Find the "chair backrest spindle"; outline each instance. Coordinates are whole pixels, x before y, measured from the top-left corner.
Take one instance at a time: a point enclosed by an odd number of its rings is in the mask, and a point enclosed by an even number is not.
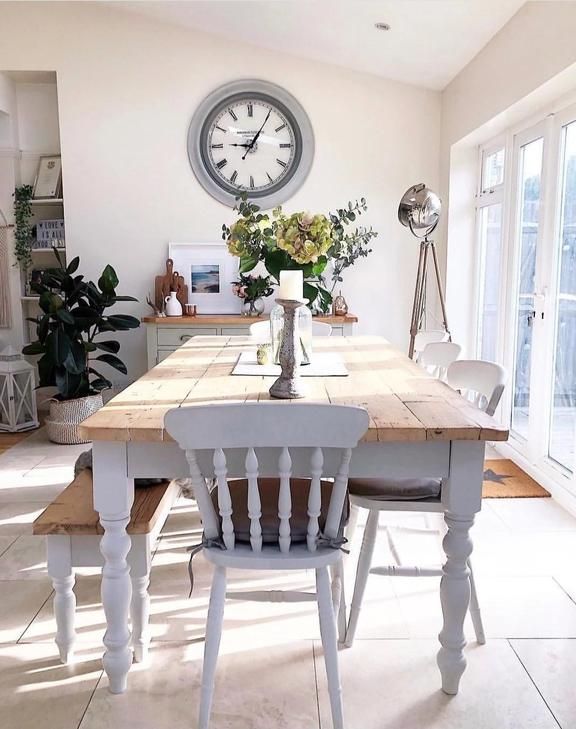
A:
[[[222,521],[222,538],[227,549],[234,549],[235,541],[234,527],[232,520],[232,502],[227,477],[227,471],[226,458],[223,449],[217,448],[214,452],[213,462],[214,464],[214,472],[216,477],[218,488],[218,501],[219,511]]]
[[[258,462],[256,454],[253,448],[249,448],[247,452],[245,464],[246,468],[246,475],[248,483],[248,514],[250,521],[250,540],[253,551],[260,552],[262,548],[262,530],[260,520],[262,515],[261,510],[261,502],[258,483]]]
[[[292,462],[288,448],[284,447],[281,452],[278,464],[278,473],[280,480],[278,503],[279,531],[279,546],[281,552],[286,553],[289,551],[291,542],[290,523],[292,505],[290,483]]]
[[[312,453],[310,470],[311,480],[308,501],[307,513],[309,518],[307,533],[307,545],[309,551],[316,551],[317,547],[317,540],[319,533],[319,517],[321,513],[321,482],[323,463],[324,462],[322,449],[318,447]]]

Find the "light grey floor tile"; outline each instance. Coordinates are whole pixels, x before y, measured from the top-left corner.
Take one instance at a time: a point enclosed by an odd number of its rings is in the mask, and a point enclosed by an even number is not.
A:
[[[353,648],[339,652],[347,729],[466,729],[558,729],[557,724],[507,641],[493,641],[482,647],[470,647],[466,652],[468,663],[458,696],[448,697],[440,690],[440,675],[436,664],[437,642],[413,640],[379,641],[356,641]],[[321,644],[315,643],[315,656],[319,686],[319,698],[322,729],[332,728]]]
[[[576,725],[576,692],[574,686],[574,678],[576,674],[576,640],[514,640],[512,646],[552,712],[563,729],[570,729]]]
[[[32,523],[42,512],[48,504],[48,501],[32,502],[19,501],[7,503],[0,502],[0,536],[7,536],[32,535]]]
[[[29,580],[19,580],[15,581],[0,581],[0,644],[16,642],[24,632],[29,624],[49,597],[52,590],[51,584],[45,581]]]
[[[17,538],[13,543],[0,557],[0,580],[38,580],[49,581],[47,570],[44,538],[37,536],[30,536],[24,535]]]
[[[318,722],[312,642],[302,642],[239,647],[227,640],[225,634],[218,663],[212,719],[214,729],[293,729],[318,729]],[[151,657],[151,668],[134,666],[129,677],[129,690],[121,696],[113,696],[107,692],[107,678],[101,681],[81,725],[81,729],[107,729],[112,726],[127,729],[188,729],[196,725],[200,682],[202,645],[198,643],[184,644],[163,643],[154,645]]]
[[[507,525],[514,532],[528,531],[534,533],[553,531],[576,531],[576,517],[572,516],[551,498],[529,498],[525,499],[490,499],[490,507]]]
[[[101,661],[96,654],[86,656],[76,664],[64,667],[59,661],[55,646],[36,644],[16,644],[0,647],[0,724],[3,729],[37,729],[42,726],[51,729],[77,729],[101,674]]]

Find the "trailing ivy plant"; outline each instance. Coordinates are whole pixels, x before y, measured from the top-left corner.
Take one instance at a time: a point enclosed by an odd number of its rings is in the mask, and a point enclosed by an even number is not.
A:
[[[15,237],[15,256],[22,271],[26,272],[31,267],[32,261],[31,253],[33,237],[31,221],[32,213],[31,201],[33,194],[33,187],[30,185],[22,185],[15,188],[14,197]]]
[[[120,344],[117,340],[101,339],[100,335],[137,328],[141,324],[137,318],[123,314],[105,314],[106,310],[119,302],[138,301],[134,297],[117,295],[116,290],[119,282],[115,271],[110,265],[106,265],[96,285],[91,281],[85,281],[83,275],[75,275],[80,263],[78,256],[65,266],[57,249],[52,248],[60,267],[43,271],[40,280],[31,284],[32,289],[39,294],[40,315],[27,320],[36,323],[37,340],[23,348],[23,354],[41,356],[38,362],[39,386],[57,386],[59,400],[67,400],[92,395],[112,386],[110,380],[95,368],[102,362],[127,375],[127,368],[118,355]]]

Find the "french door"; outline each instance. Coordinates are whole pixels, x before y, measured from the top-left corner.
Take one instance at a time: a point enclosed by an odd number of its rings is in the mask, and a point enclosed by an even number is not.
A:
[[[573,490],[576,485],[575,443],[576,439],[576,108],[563,113],[551,116],[538,125],[514,135],[508,146],[509,159],[508,182],[503,205],[501,247],[504,252],[499,280],[500,295],[499,336],[501,346],[497,349],[511,373],[501,415],[510,417],[511,445],[531,464],[563,477]]]

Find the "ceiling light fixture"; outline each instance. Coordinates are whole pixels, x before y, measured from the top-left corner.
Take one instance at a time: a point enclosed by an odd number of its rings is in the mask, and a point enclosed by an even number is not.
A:
[[[382,22],[379,22],[375,23],[375,28],[379,30],[386,31],[387,31],[391,30],[391,26],[389,24]]]

